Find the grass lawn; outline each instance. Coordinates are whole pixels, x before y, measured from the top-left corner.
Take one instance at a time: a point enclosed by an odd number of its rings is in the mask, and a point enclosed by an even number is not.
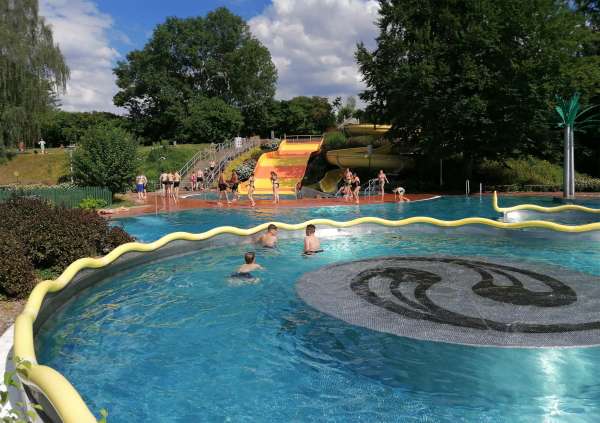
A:
[[[27,150],[25,153],[19,154],[5,163],[0,165],[0,185],[13,184],[41,184],[50,185],[57,184],[60,177],[69,173],[69,157],[68,150],[58,149],[47,149],[48,154],[34,154],[32,150]]]
[[[0,165],[0,185],[15,184],[37,184],[54,185],[58,183],[60,177],[69,175],[69,151],[65,149],[52,148],[46,150],[48,154],[34,154],[33,150],[29,150]],[[138,149],[139,169],[146,174],[149,180],[158,178],[161,168],[178,170],[200,150],[208,146],[208,144],[181,144],[174,147],[170,146],[165,148],[147,146],[143,146]]]

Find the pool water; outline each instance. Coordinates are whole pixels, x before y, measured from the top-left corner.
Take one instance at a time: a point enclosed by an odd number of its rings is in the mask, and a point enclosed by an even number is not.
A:
[[[374,236],[352,236],[322,241],[325,253],[310,257],[301,256],[301,240],[283,240],[277,249],[257,250],[258,262],[266,268],[254,282],[230,278],[249,246],[220,247],[170,259],[118,274],[82,293],[48,321],[37,338],[38,360],[61,371],[77,388],[93,411],[108,408],[111,422],[386,422],[596,422],[600,415],[600,348],[546,349],[485,348],[412,340],[351,325],[312,309],[296,295],[295,282],[302,274],[332,263],[392,255],[461,255],[558,265],[600,277],[600,244],[589,241],[573,242],[573,238],[513,238],[492,230],[490,236],[470,235],[457,231],[418,234],[394,230]],[[125,227],[151,240],[165,232],[183,228],[197,232],[218,222],[248,226],[274,216],[260,210],[249,215],[229,210],[226,217],[203,212],[188,212],[156,219],[127,221]],[[456,218],[487,210],[487,203],[471,202],[469,211],[443,199],[431,203],[410,204],[421,210],[411,211],[404,205],[386,205],[380,214],[392,218],[422,213],[425,208],[439,217]],[[313,217],[351,218],[355,210],[339,209],[291,210],[277,220],[295,221]]]
[[[432,200],[404,203],[388,203],[382,204],[364,203],[359,206],[344,204],[342,200],[339,206],[296,208],[283,208],[232,209],[225,207],[221,209],[198,209],[169,214],[145,215],[115,220],[114,224],[120,225],[140,241],[149,242],[157,239],[173,231],[183,231],[197,233],[219,226],[228,225],[245,228],[269,221],[296,223],[315,218],[327,218],[341,221],[354,219],[363,216],[376,216],[393,220],[416,216],[427,216],[443,219],[451,220],[475,216],[499,219],[502,215],[493,210],[491,196],[478,197],[447,196]],[[531,203],[549,207],[558,205],[551,198],[533,197],[501,197],[500,204],[507,207],[519,204]],[[561,215],[548,214],[547,218],[561,222]],[[593,207],[592,201],[585,204]],[[594,220],[599,215],[593,215]]]

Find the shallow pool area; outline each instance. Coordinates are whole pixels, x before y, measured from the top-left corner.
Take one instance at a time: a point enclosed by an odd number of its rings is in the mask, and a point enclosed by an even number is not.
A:
[[[361,216],[375,216],[393,220],[416,216],[426,216],[449,220],[475,216],[499,220],[503,215],[494,210],[491,196],[474,197],[456,196],[444,196],[436,199],[403,203],[364,203],[359,206],[340,201],[340,206],[307,207],[291,208],[278,207],[249,209],[237,209],[224,207],[219,209],[197,209],[173,213],[152,214],[113,220],[114,224],[120,225],[140,241],[149,242],[174,231],[183,231],[197,233],[219,226],[228,225],[245,228],[261,223],[272,221],[295,223],[315,218],[326,218],[340,221],[354,219]],[[552,198],[544,197],[502,196],[501,203],[504,207],[527,203],[549,207],[558,205]],[[565,216],[547,214],[546,219],[562,222]],[[586,201],[581,203],[596,206],[596,201]],[[584,223],[590,222],[587,217]]]
[[[240,421],[265,422],[313,421],[350,422],[368,421],[497,422],[593,422],[600,414],[600,347],[574,348],[512,348],[478,347],[420,340],[369,329],[334,317],[307,304],[297,293],[297,281],[304,275],[333,264],[378,257],[466,257],[534,266],[542,272],[545,266],[580,273],[600,283],[600,243],[564,233],[551,236],[499,229],[464,231],[459,229],[409,230],[391,229],[375,234],[350,233],[330,238],[323,230],[323,253],[308,257],[302,255],[301,239],[282,239],[276,249],[256,248],[258,262],[266,268],[252,280],[230,277],[251,245],[238,243],[194,251],[117,273],[76,295],[42,326],[35,340],[39,362],[59,370],[74,384],[92,410],[108,408],[111,422],[151,421],[155,422]],[[147,242],[174,230],[200,231],[225,224],[243,227],[270,220],[297,222],[318,216],[344,220],[367,214],[396,219],[420,214],[449,219],[471,216],[498,217],[487,199],[444,198],[420,203],[310,209],[240,211],[236,210],[183,212],[176,215],[145,216],[121,221],[125,228]]]

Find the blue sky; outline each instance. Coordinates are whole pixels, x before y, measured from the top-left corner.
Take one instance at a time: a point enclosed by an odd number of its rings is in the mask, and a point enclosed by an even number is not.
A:
[[[373,47],[377,31],[375,24],[378,14],[378,0],[101,0],[39,0],[41,13],[53,27],[54,36],[65,56],[71,72],[67,93],[61,97],[62,109],[74,111],[103,110],[124,113],[112,105],[112,99],[117,90],[112,69],[118,60],[123,60],[129,51],[143,47],[156,25],[163,22],[169,16],[185,17],[203,15],[218,7],[224,6],[245,19],[254,35],[270,50],[272,59],[278,70],[277,98],[290,98],[297,95],[319,95],[331,98],[338,97],[356,96],[364,87],[354,59],[355,43],[362,41]]]

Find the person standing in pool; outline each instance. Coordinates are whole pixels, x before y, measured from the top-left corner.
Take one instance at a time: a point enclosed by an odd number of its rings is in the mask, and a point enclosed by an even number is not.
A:
[[[252,173],[249,178],[248,181],[248,198],[251,203],[252,207],[255,207],[255,202],[253,198],[253,194],[255,191],[255,180],[254,173]]]
[[[279,201],[279,190],[280,184],[276,172],[272,171],[271,172],[271,179],[273,195],[273,203],[278,205]]]
[[[231,203],[228,197],[227,190],[228,186],[225,180],[223,172],[219,172],[218,185],[218,200],[217,204],[220,206],[222,204],[221,200],[223,196],[226,198],[227,204],[231,204]]]
[[[355,200],[356,204],[359,204],[359,200],[360,184],[360,179],[357,174],[358,173],[354,173],[352,178],[351,187],[353,197]]]
[[[306,228],[306,235],[304,239],[304,254],[309,255],[322,251],[321,248],[319,239],[315,236],[316,229],[315,225],[309,224]]]
[[[231,174],[231,177],[229,183],[231,188],[232,194],[232,201],[234,202],[238,200],[239,198],[238,190],[239,184],[239,179],[237,174],[234,169]]]
[[[378,179],[380,188],[381,200],[384,201],[385,189],[385,184],[390,182],[389,181],[386,175],[383,170],[382,168],[379,172],[377,179]]]
[[[264,268],[255,262],[255,252],[247,252],[244,256],[244,264],[238,268],[237,272],[237,276],[247,276],[245,277],[251,276],[251,271],[262,270]]]
[[[274,224],[269,224],[266,233],[261,236],[258,241],[263,247],[274,248],[276,245],[278,238],[277,239],[278,227]]]

